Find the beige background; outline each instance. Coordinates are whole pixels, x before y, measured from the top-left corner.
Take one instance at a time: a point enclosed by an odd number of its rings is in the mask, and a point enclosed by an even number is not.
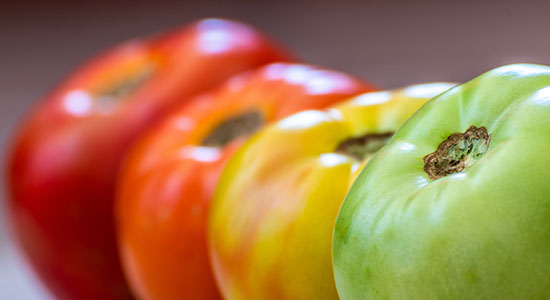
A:
[[[550,63],[550,19],[548,15],[550,3],[518,1],[344,1],[212,1],[154,1],[142,2],[86,1],[82,3],[68,1],[43,1],[33,4],[0,3],[0,136],[4,152],[7,138],[18,118],[70,70],[88,57],[110,45],[129,38],[149,34],[199,18],[213,16],[233,18],[250,23],[269,33],[292,49],[306,61],[342,70],[368,79],[382,87],[393,87],[404,84],[440,80],[465,81],[484,71],[499,65],[516,62]],[[48,299],[47,293],[37,284],[8,238],[7,222],[3,214],[0,232],[0,299]]]

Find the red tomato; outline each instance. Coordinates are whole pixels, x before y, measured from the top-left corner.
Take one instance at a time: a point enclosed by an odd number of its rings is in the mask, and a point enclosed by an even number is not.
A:
[[[305,65],[277,63],[269,65],[259,70],[234,77],[217,90],[199,97],[167,118],[133,148],[125,163],[121,174],[116,210],[118,222],[120,250],[126,273],[139,296],[147,300],[194,299],[220,299],[209,264],[206,242],[206,231],[209,203],[223,167],[228,159],[249,134],[263,125],[298,111],[325,107],[372,88],[346,75]]]
[[[9,162],[8,174],[11,197],[10,207],[17,237],[39,276],[58,299],[96,300],[132,299],[124,280],[119,261],[114,229],[113,208],[115,179],[120,162],[130,144],[146,129],[175,105],[184,102],[237,72],[258,67],[272,61],[283,60],[288,57],[258,32],[246,25],[225,20],[207,19],[158,37],[127,42],[93,59],[70,76],[42,102],[26,120],[15,139]]]

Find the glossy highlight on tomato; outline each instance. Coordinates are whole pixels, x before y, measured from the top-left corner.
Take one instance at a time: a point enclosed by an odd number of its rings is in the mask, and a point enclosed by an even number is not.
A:
[[[270,62],[286,60],[290,57],[260,33],[247,25],[227,20],[207,19],[154,37],[129,41],[94,58],[79,68],[43,99],[24,121],[14,139],[8,162],[9,208],[16,236],[36,273],[58,299],[132,299],[131,294],[126,285],[120,266],[116,244],[113,216],[114,184],[120,162],[132,142],[147,129],[176,105],[187,102],[195,95],[221,82],[232,74],[261,66]]]
[[[133,286],[141,297],[148,300],[189,299],[221,299],[210,268],[206,240],[207,220],[211,198],[221,172],[227,161],[252,132],[264,125],[280,119],[292,113],[306,109],[323,108],[362,92],[372,90],[370,86],[345,74],[302,64],[275,63],[254,71],[235,76],[215,91],[202,95],[176,111],[135,146],[125,163],[118,192],[117,213],[120,249],[126,272]]]

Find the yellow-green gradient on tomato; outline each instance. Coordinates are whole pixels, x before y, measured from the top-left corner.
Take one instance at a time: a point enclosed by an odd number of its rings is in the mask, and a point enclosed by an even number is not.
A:
[[[331,241],[334,222],[339,208],[357,171],[366,160],[385,143],[407,118],[429,99],[453,86],[449,83],[431,83],[412,86],[392,91],[366,93],[325,111],[306,111],[296,114],[260,131],[233,156],[224,171],[215,194],[210,217],[209,240],[210,253],[217,282],[226,300],[307,300],[338,299],[331,264]]]
[[[335,226],[333,255],[336,281],[341,300],[387,299],[550,299],[550,67],[535,65],[511,65],[495,69],[444,93],[426,104],[397,131],[393,139],[373,157],[354,183],[342,206]]]

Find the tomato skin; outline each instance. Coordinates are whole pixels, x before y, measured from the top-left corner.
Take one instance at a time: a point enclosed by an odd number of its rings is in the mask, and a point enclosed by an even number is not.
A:
[[[127,274],[141,297],[146,300],[191,299],[220,299],[209,264],[206,237],[209,203],[221,172],[227,160],[244,141],[246,136],[240,137],[221,147],[208,147],[202,146],[205,137],[224,120],[251,111],[260,111],[264,117],[264,123],[275,121],[291,113],[305,109],[325,107],[356,94],[373,88],[349,76],[333,71],[328,71],[305,65],[276,63],[257,70],[234,77],[217,90],[201,96],[189,105],[181,107],[135,146],[125,162],[118,191],[117,214],[121,254]]]
[[[275,61],[287,60],[289,56],[255,30],[244,24],[224,20],[206,19],[168,33],[146,39],[129,41],[102,54],[80,67],[45,98],[24,121],[14,139],[8,162],[7,174],[10,200],[9,208],[16,237],[40,278],[58,299],[132,299],[121,270],[115,236],[113,209],[115,179],[121,161],[131,143],[162,116],[178,104],[188,101],[195,95],[219,83],[230,75]]]
[[[395,134],[393,139],[368,163],[352,186],[342,205],[335,225],[333,249],[335,277],[341,300],[382,299],[550,299],[550,184],[550,158],[547,151],[550,147],[550,66],[519,64],[500,67],[487,72],[434,98],[421,108]],[[475,131],[484,133],[470,138],[464,137]],[[433,164],[434,153],[441,158]],[[465,168],[455,168],[466,161]]]
[[[451,87],[447,82],[416,85],[396,90],[365,93],[323,111],[309,110],[295,114],[259,131],[232,156],[222,174],[213,199],[209,224],[208,240],[214,272],[225,299],[230,300],[298,300],[319,299],[338,300],[331,264],[331,236],[338,209],[356,175],[356,171],[369,159],[369,155],[359,158],[347,154],[338,146],[353,137],[377,134],[391,134],[413,113],[430,98]]]

